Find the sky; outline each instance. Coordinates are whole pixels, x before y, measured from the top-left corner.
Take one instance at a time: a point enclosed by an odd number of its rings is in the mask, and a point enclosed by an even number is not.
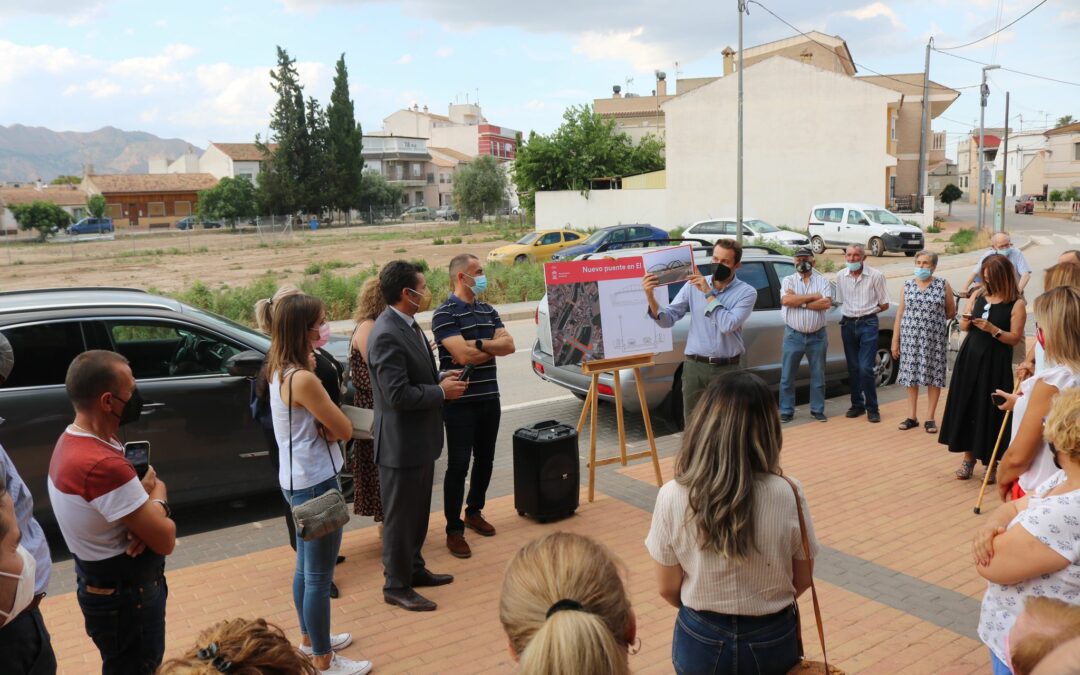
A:
[[[479,102],[489,122],[525,132],[549,133],[558,127],[565,108],[610,95],[612,85],[646,96],[655,88],[654,70],[666,71],[668,78],[721,75],[723,47],[737,45],[737,0],[551,0],[214,0],[160,1],[87,0],[0,0],[0,122],[88,132],[106,125],[181,138],[204,148],[210,141],[243,142],[265,134],[274,97],[268,77],[279,44],[296,60],[306,94],[327,102],[337,58],[344,52],[358,120],[366,132],[379,129],[384,116],[415,103],[444,115],[450,102]],[[860,74],[920,72],[929,38],[939,47],[957,46],[996,31],[1037,4],[1039,0],[762,0],[763,5],[802,31],[817,30],[846,39]],[[1061,84],[1001,70],[991,71],[987,126],[1003,125],[1005,91],[1011,91],[1011,128],[1042,128],[1064,114],[1080,115],[1080,0],[1048,0],[1033,13],[994,38],[948,53],[1072,83]],[[933,126],[949,133],[949,152],[978,119],[980,65],[938,53],[931,54],[931,78],[963,93]],[[746,47],[796,34],[754,2],[743,22]],[[792,101],[792,110],[813,102]]]

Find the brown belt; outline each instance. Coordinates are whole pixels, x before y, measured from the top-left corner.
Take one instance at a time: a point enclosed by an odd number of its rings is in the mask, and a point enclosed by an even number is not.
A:
[[[716,366],[737,365],[740,361],[742,355],[731,357],[707,357],[694,354],[685,354],[686,358],[698,362]]]

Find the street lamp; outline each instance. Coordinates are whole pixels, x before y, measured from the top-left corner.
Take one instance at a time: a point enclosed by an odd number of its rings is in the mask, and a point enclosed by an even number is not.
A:
[[[1000,68],[1000,65],[987,65],[982,68],[980,117],[979,150],[979,171],[977,223],[977,231],[981,231],[983,227],[984,185],[984,158],[985,150],[984,141],[985,135],[984,130],[985,110],[989,94],[989,89],[987,83],[987,71]]]

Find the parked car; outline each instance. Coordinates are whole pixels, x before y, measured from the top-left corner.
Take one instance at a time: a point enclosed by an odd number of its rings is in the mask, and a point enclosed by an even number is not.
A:
[[[631,242],[651,240],[665,240],[669,237],[666,231],[647,224],[625,224],[608,227],[595,231],[586,239],[582,243],[563,249],[552,255],[552,261],[558,261],[571,260],[580,255],[593,252],[603,245],[607,244],[610,250],[627,245]]]
[[[176,224],[177,229],[182,230],[195,229],[196,226],[200,226],[206,229],[214,229],[223,227],[223,221],[217,220],[201,220],[194,216],[190,216],[179,220]]]
[[[761,247],[750,246],[744,249],[742,264],[735,276],[755,287],[758,293],[753,313],[744,326],[743,337],[747,350],[741,365],[763,378],[774,391],[778,389],[781,373],[782,346],[785,326],[780,313],[781,279],[795,273],[792,259]],[[672,334],[673,350],[656,354],[653,366],[642,369],[642,378],[648,407],[668,415],[676,424],[682,421],[682,384],[681,377],[685,346],[691,317],[687,314],[674,325]],[[583,398],[590,387],[590,376],[582,373],[580,366],[554,366],[548,304],[546,295],[540,302],[535,317],[539,331],[531,353],[534,374]],[[898,362],[892,358],[890,348],[896,308],[890,307],[881,316],[875,367],[878,387],[895,381],[898,371]],[[839,324],[842,313],[838,304],[827,312],[828,349],[826,360],[826,383],[834,383],[846,380],[847,372]],[[640,410],[634,377],[621,377],[623,409],[632,412]],[[709,278],[713,270],[711,246],[696,246],[695,263],[702,274]],[[600,400],[615,401],[613,377],[609,374],[601,374],[599,386]],[[801,387],[809,385],[809,366],[802,362],[795,383]],[[639,255],[642,249],[626,249],[603,253],[616,258]],[[668,285],[669,301],[674,298],[682,284]]]
[[[249,402],[252,381],[271,343],[267,336],[218,316],[174,300],[127,288],[59,288],[0,293],[0,330],[13,347],[14,368],[0,390],[0,440],[34,494],[36,517],[54,523],[45,482],[53,446],[74,415],[63,384],[67,368],[74,357],[87,349],[108,349],[127,356],[145,403],[140,421],[119,428],[120,441],[150,440],[152,464],[169,486],[169,502],[177,506],[227,499],[278,489],[262,428],[252,420]],[[347,367],[348,339],[333,337],[327,349]]]
[[[401,214],[400,219],[404,221],[427,221],[434,220],[436,216],[436,211],[430,207],[422,206],[413,206],[406,210]]]
[[[455,221],[459,219],[460,215],[454,207],[450,206],[443,206],[435,211],[435,218],[443,220],[453,220]]]
[[[1033,214],[1036,201],[1043,201],[1043,195],[1032,195],[1022,195],[1017,201],[1014,206],[1015,213],[1020,214],[1020,213],[1029,214]]]
[[[97,218],[93,217],[86,217],[67,227],[66,231],[68,235],[99,233],[109,233],[114,232],[114,225],[112,219],[108,217]]]
[[[535,231],[527,234],[513,244],[507,245],[494,249],[487,254],[487,262],[497,262],[505,264],[530,262],[545,262],[551,260],[554,253],[565,248],[581,243],[584,238],[583,234],[572,230]]]
[[[895,215],[882,207],[868,204],[849,203],[818,204],[811,209],[808,224],[808,229],[813,249],[818,255],[830,247],[843,248],[854,243],[863,244],[869,253],[875,256],[882,256],[887,252],[902,252],[910,258],[925,247],[922,229],[905,223]]]
[[[802,233],[777,228],[766,222],[755,218],[743,218],[743,233],[744,243],[754,243],[767,245],[772,243],[792,248],[810,245],[809,237]],[[683,236],[706,240],[714,243],[719,239],[737,239],[736,217],[697,221],[683,232]]]

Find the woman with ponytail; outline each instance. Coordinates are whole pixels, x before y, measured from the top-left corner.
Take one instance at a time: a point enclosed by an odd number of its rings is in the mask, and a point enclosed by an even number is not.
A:
[[[798,481],[784,479],[779,464],[782,436],[776,399],[759,377],[741,370],[723,374],[710,383],[684,433],[682,448],[676,460],[675,477],[660,489],[655,504],[651,528],[645,543],[656,564],[660,595],[678,610],[671,655],[677,673],[735,673],[784,674],[801,659],[795,598],[810,586],[812,564],[804,553],[799,513],[801,507],[811,552],[816,556],[817,546],[806,500]]]
[[[636,620],[616,561],[606,547],[584,536],[565,532],[556,532],[530,542],[518,551],[507,567],[500,598],[500,619],[509,640],[509,650],[523,675],[628,675],[630,671],[628,660],[629,648],[636,638]]]

